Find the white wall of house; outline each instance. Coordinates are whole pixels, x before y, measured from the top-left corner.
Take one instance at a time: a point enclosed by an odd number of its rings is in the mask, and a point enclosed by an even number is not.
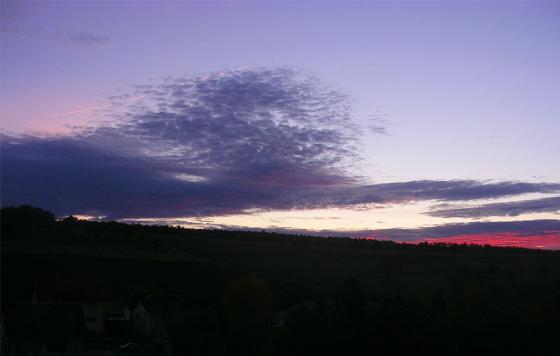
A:
[[[86,328],[89,331],[101,333],[105,329],[103,305],[98,303],[79,303],[82,309],[82,311]]]
[[[152,322],[151,318],[149,314],[142,303],[138,301],[138,303],[132,311],[132,318],[134,325],[135,329],[145,334],[146,335],[150,335],[152,331]]]

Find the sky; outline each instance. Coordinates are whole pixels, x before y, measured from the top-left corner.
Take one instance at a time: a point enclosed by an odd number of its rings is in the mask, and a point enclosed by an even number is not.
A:
[[[413,241],[469,242],[560,249],[560,64],[560,2],[461,2],[457,1],[345,2],[185,2],[103,1],[41,2],[1,1],[1,205],[33,204],[58,214],[146,223],[178,224],[198,228],[249,229]]]

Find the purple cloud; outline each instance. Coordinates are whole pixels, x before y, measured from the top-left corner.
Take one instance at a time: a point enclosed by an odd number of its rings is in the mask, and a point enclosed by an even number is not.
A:
[[[501,203],[487,204],[474,207],[460,208],[447,208],[434,210],[427,213],[428,215],[438,217],[447,217],[478,218],[490,216],[516,216],[527,213],[557,212],[560,211],[560,197],[552,197],[548,198]]]
[[[101,36],[88,32],[79,32],[77,33],[71,34],[67,36],[67,40],[73,43],[86,46],[96,46],[108,44],[110,42],[110,38],[107,36]]]
[[[495,222],[478,222],[440,225],[422,228],[400,229],[388,229],[376,230],[373,235],[387,238],[398,241],[414,241],[426,238],[442,239],[451,238],[464,235],[491,234],[506,234],[510,233],[519,236],[545,236],[553,233],[556,237],[560,231],[560,220],[531,220],[529,221]]]
[[[551,193],[560,191],[560,184],[511,182],[481,182],[469,180],[435,181],[416,181],[365,185],[350,170],[361,161],[357,149],[362,129],[352,118],[348,97],[293,69],[259,69],[240,69],[216,73],[203,77],[168,80],[158,85],[137,86],[136,91],[123,98],[113,98],[115,109],[108,124],[80,129],[70,136],[38,137],[3,137],[1,144],[3,205],[34,204],[51,210],[58,214],[90,214],[115,218],[203,216],[239,213],[249,210],[268,210],[346,206],[374,203],[386,204],[425,200],[454,201],[495,198],[530,193]],[[131,96],[143,98],[132,102],[126,100]]]

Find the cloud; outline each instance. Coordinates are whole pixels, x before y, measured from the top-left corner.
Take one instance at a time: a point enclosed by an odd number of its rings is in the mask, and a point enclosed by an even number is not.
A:
[[[487,244],[497,246],[513,246],[527,248],[539,248],[555,250],[560,250],[560,220],[531,220],[529,221],[499,222],[478,222],[459,224],[449,224],[437,226],[413,229],[389,229],[373,231],[368,237],[415,243],[424,241],[429,242],[439,242],[469,244]]]
[[[441,201],[464,201],[482,199],[489,199],[512,196],[530,193],[551,193],[560,191],[560,184],[549,183],[499,182],[482,182],[474,180],[450,180],[446,181],[420,180],[416,181],[376,184],[357,184],[349,186],[317,190],[311,190],[306,193],[308,200],[323,206],[328,206],[332,205],[345,206],[376,203],[381,204],[388,203],[392,204],[399,203],[406,203],[414,201],[434,200]]]
[[[183,220],[171,221],[165,221],[166,224],[181,225],[188,227],[198,228],[252,231],[258,232],[263,231],[287,234],[326,237],[340,237],[361,238],[381,240],[389,240],[397,242],[412,243],[426,242],[471,244],[501,246],[512,246],[526,248],[534,248],[556,250],[560,250],[560,220],[540,220],[509,222],[481,222],[458,224],[450,224],[420,228],[368,230],[309,230],[270,226],[266,228],[249,228],[240,226],[217,224],[199,219],[187,223]],[[142,223],[153,224],[161,224],[162,220],[143,220]]]
[[[560,231],[560,220],[530,220],[527,221],[489,222],[479,222],[451,224],[412,229],[389,229],[377,230],[373,232],[373,236],[400,241],[410,241],[419,240],[427,238],[442,239],[465,235],[490,234],[499,234],[510,233],[522,236],[528,236],[545,235],[555,231],[557,235]]]
[[[1,144],[3,205],[13,205],[27,203],[47,208],[60,215],[78,214],[124,218],[158,218],[221,215],[256,211],[376,204],[392,204],[423,200],[454,201],[495,198],[530,193],[551,193],[560,191],[560,184],[511,182],[480,182],[471,180],[417,181],[377,184],[367,184],[352,174],[352,167],[361,163],[358,148],[363,130],[352,117],[348,97],[295,69],[246,68],[214,73],[202,77],[169,79],[157,84],[137,86],[134,92],[112,98],[113,108],[105,124],[77,129],[72,135],[39,137],[29,136],[3,136]]]
[[[110,38],[107,36],[101,36],[88,32],[79,32],[72,34],[68,35],[66,39],[71,42],[81,45],[88,46],[96,46],[108,44],[110,42]]]
[[[427,215],[438,217],[443,217],[448,218],[452,217],[471,218],[479,218],[493,216],[518,216],[522,214],[531,213],[556,212],[560,211],[560,197],[552,197],[546,198],[511,202],[488,204],[473,207],[459,208],[451,208],[439,209],[428,212]]]

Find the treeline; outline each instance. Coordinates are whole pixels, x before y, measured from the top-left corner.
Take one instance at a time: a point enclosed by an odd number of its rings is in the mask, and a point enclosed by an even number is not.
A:
[[[172,310],[166,318],[172,343],[177,352],[187,355],[406,355],[414,354],[449,355],[555,355],[557,350],[556,339],[560,314],[558,288],[551,292],[556,293],[556,302],[551,303],[549,298],[541,305],[519,305],[513,296],[481,293],[475,286],[467,284],[456,290],[438,291],[428,300],[397,295],[373,302],[366,299],[360,281],[349,277],[334,297],[294,308],[283,322],[279,324],[278,311],[271,308],[273,295],[263,280],[249,276],[231,283],[221,303],[214,306],[192,306]]]
[[[190,229],[179,226],[130,224],[113,221],[103,221],[81,220],[71,216],[58,219],[49,211],[27,205],[15,207],[4,207],[0,209],[1,232],[4,239],[26,240],[35,239],[88,240],[103,241],[124,244],[162,245],[162,237],[169,236],[202,237],[217,239],[230,239],[248,241],[259,241],[278,242],[295,245],[321,246],[339,248],[377,249],[388,250],[414,251],[455,252],[459,253],[473,251],[499,253],[555,253],[555,252],[527,249],[516,247],[498,247],[487,245],[444,243],[446,242],[410,244],[360,238],[321,237],[297,234],[288,234],[260,231],[236,231],[213,229]]]

